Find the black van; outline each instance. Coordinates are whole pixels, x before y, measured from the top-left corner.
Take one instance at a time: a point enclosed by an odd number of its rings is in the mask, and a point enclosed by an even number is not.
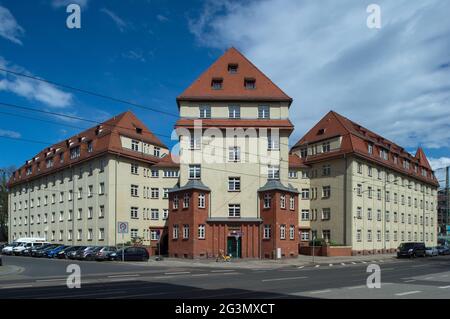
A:
[[[117,251],[111,254],[110,255],[111,259],[118,260],[122,260],[122,256],[123,254],[124,261],[148,261],[149,257],[149,254],[147,250],[143,247],[125,247],[127,248],[117,250]]]
[[[401,243],[397,250],[397,256],[398,258],[403,257],[410,257],[408,258],[415,257],[424,257],[426,254],[426,248],[425,243],[417,242],[410,242],[406,243]]]

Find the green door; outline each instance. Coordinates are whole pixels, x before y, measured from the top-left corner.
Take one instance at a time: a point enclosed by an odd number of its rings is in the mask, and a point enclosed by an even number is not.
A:
[[[237,238],[233,236],[227,238],[227,252],[228,256],[230,253],[232,257],[235,258],[240,258],[241,256],[241,237],[239,237],[236,239]]]

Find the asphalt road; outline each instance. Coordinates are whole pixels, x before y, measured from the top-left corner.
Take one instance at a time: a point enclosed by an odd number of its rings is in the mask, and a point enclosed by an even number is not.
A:
[[[158,266],[158,262],[140,263],[94,262],[75,262],[81,268],[81,288],[68,289],[66,283],[67,278],[66,267],[74,261],[40,259],[21,257],[3,256],[4,264],[20,267],[22,271],[16,274],[2,276],[0,271],[0,298],[134,298],[221,299],[225,298],[236,299],[255,298],[259,299],[292,298],[343,298],[350,299],[373,298],[403,299],[418,298],[445,299],[450,298],[450,256],[397,260],[397,259],[375,262],[381,269],[381,288],[367,288],[366,281],[368,276],[367,267],[373,262],[298,267],[288,266],[281,269],[245,269],[241,268],[229,269],[206,267],[198,267],[170,268]]]

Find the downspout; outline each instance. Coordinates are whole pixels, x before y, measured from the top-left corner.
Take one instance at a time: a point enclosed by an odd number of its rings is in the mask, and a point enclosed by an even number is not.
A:
[[[75,197],[75,181],[74,172],[74,168],[72,165],[72,173],[71,171],[72,177],[72,245],[74,245],[75,237]]]
[[[31,217],[30,213],[31,209],[31,198],[30,183],[28,183],[28,206],[28,222],[27,220],[28,228],[28,235],[32,234],[31,233],[31,221],[30,217]]]
[[[116,155],[115,166],[115,177],[114,179],[115,183],[114,188],[115,186],[115,194],[114,203],[115,217],[114,221],[115,241],[115,246],[117,246],[117,185],[118,187],[117,178],[118,175],[117,172],[118,155]]]
[[[343,242],[344,246],[347,246],[347,182],[347,178],[348,160],[346,154],[344,154],[345,165],[343,187],[344,190],[343,195],[344,196],[343,201],[344,208],[343,215],[344,222],[343,235],[344,239]]]

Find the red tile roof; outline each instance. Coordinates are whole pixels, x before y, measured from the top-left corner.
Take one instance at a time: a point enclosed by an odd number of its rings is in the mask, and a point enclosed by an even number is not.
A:
[[[435,186],[439,186],[438,181],[432,173],[431,167],[422,149],[418,148],[415,157],[396,144],[369,130],[341,115],[331,110],[309,131],[295,144],[292,150],[296,150],[304,146],[339,136],[342,136],[341,148],[335,151],[308,156],[303,163],[308,164],[333,158],[347,154],[354,154],[381,165],[392,169],[420,180],[431,184]],[[388,160],[385,160],[380,157],[380,150],[384,150],[388,151]],[[407,159],[410,163],[410,169],[403,168],[403,161]],[[373,150],[372,154],[368,154],[368,144],[373,144]],[[427,177],[422,176],[422,168],[427,171]],[[398,157],[397,165],[394,161],[394,156]],[[414,169],[417,164],[417,171]]]
[[[166,168],[164,167],[173,168],[178,168],[180,165],[180,160],[179,156],[169,153],[169,154],[162,158],[161,159],[159,162],[152,166],[153,167]]]
[[[229,127],[236,128],[242,127],[267,128],[273,128],[286,129],[293,130],[294,127],[290,120],[286,119],[274,120],[276,119],[255,119],[251,120],[243,119],[193,119],[181,118],[176,122],[175,127],[181,127],[194,128],[194,121],[202,122],[201,123],[203,127],[210,127],[225,128]]]
[[[68,167],[72,165],[78,164],[107,153],[117,154],[138,160],[146,161],[151,164],[157,163],[160,159],[156,157],[149,155],[122,148],[120,136],[124,136],[158,146],[162,148],[167,148],[132,112],[128,111],[116,116],[96,126],[86,130],[64,141],[62,141],[44,149],[21,167],[14,173],[9,182],[9,186],[29,181],[35,178],[47,175]],[[75,159],[70,159],[70,150],[80,145],[80,156]],[[46,168],[46,160],[53,157],[53,167]],[[88,142],[92,142],[93,152],[88,152]],[[30,166],[32,170],[31,174],[27,175],[26,172]],[[60,156],[63,156],[64,161],[60,164]],[[141,133],[137,133],[137,129],[142,129]],[[38,171],[38,164],[40,168]]]
[[[233,47],[229,49],[218,59],[195,81],[180,95],[177,98],[177,102],[184,100],[193,100],[197,101],[208,100],[241,101],[249,100],[256,101],[285,101],[291,103],[292,99],[277,86],[242,54]],[[212,83],[213,79],[222,79],[222,89],[212,89]],[[244,82],[249,79],[255,80],[255,89],[245,89]],[[237,73],[231,73],[228,69],[229,65],[238,65]]]
[[[298,155],[294,154],[289,154],[289,161],[288,159],[289,164],[289,168],[308,168],[309,166],[304,163],[304,159],[300,158]]]

